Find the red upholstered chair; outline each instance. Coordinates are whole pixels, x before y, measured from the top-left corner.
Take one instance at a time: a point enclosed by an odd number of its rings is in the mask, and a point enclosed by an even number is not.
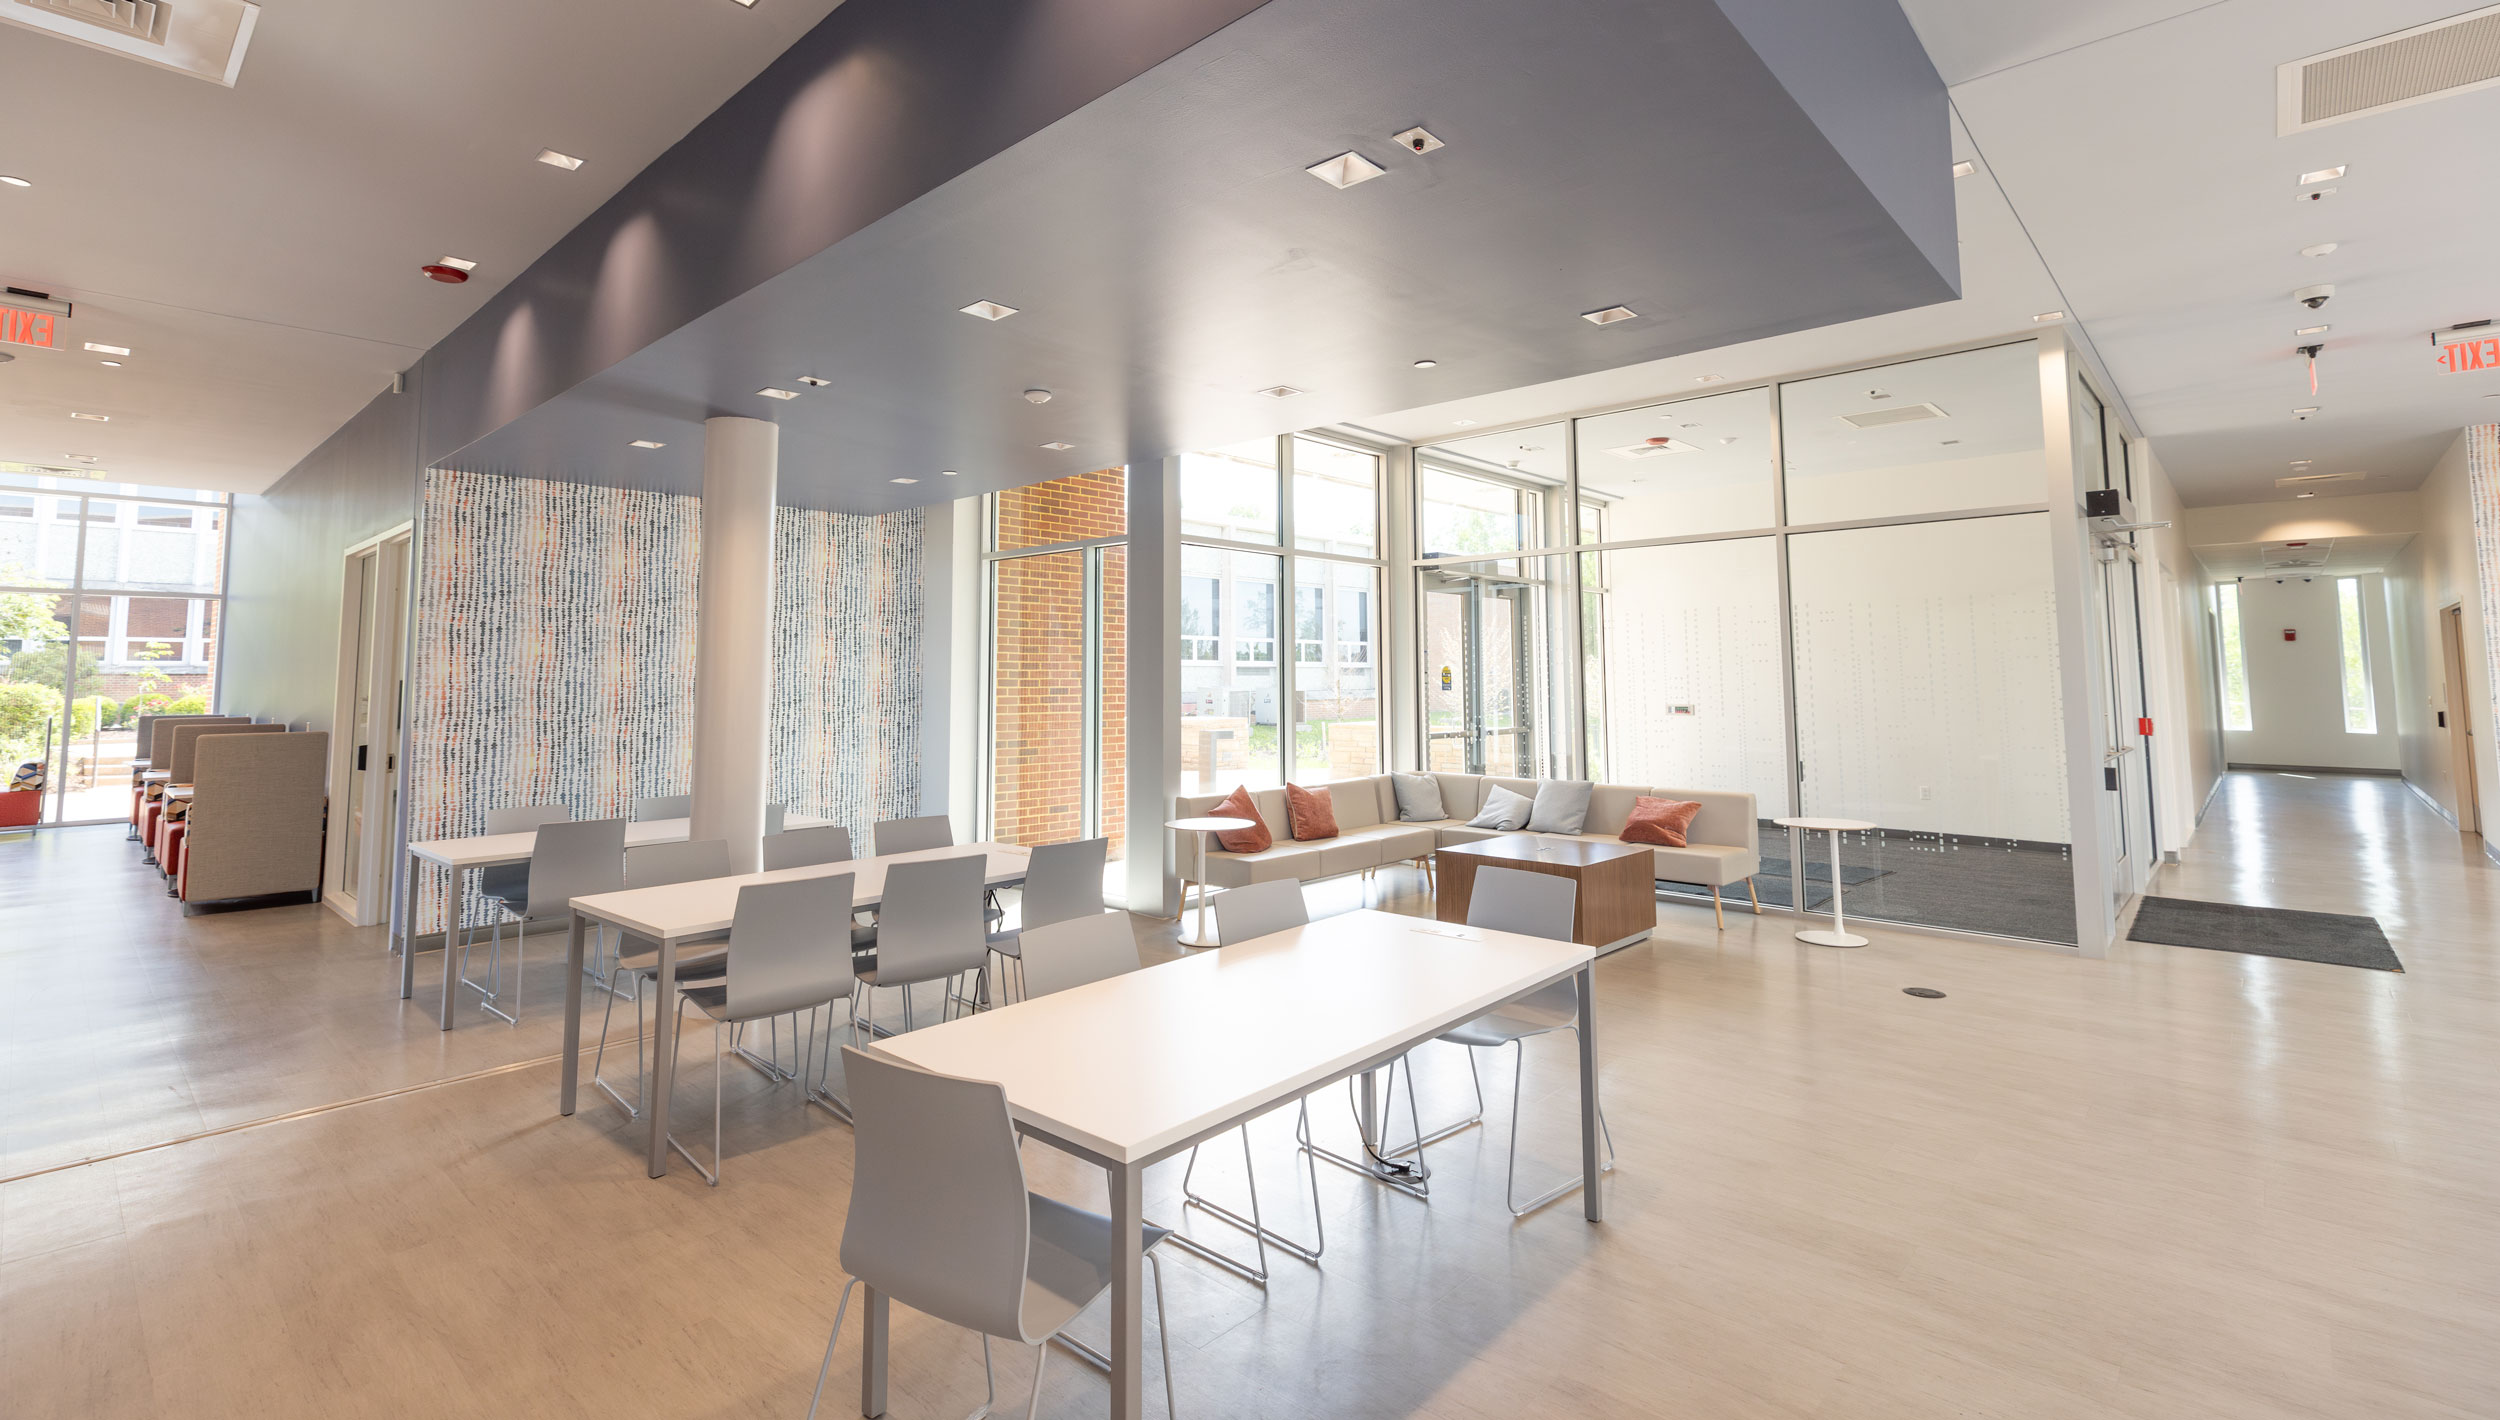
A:
[[[178,893],[178,885],[181,879],[181,867],[187,839],[187,822],[176,821],[165,827],[163,844],[158,850],[159,863],[173,885],[168,890]]]

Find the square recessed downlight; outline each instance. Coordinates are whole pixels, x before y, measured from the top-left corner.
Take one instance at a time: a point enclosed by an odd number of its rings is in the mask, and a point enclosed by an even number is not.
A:
[[[795,391],[773,387],[765,387],[755,392],[760,396],[780,400],[791,400],[799,397],[799,393]]]
[[[74,420],[93,422],[110,422],[111,416],[100,414],[80,412],[73,412],[68,416]]]
[[[958,470],[940,470],[940,476],[945,477],[956,477],[960,476]]]
[[[1954,163],[1951,169],[1952,176],[1957,179],[1972,176],[1975,172],[1975,163],[1966,160]]]
[[[112,356],[127,357],[132,353],[130,348],[90,341],[83,344],[86,351]]]
[[[2313,406],[2307,407],[2297,407],[2292,412],[2296,415],[2304,415],[2313,414],[2319,411],[2319,407]]]
[[[962,313],[993,322],[1001,320],[1018,313],[1019,309],[989,300],[979,300],[959,309]]]
[[[1306,171],[1332,187],[1342,190],[1383,175],[1386,170],[1356,152],[1348,151],[1309,166]]]
[[[542,149],[535,158],[539,163],[569,171],[575,171],[583,166],[584,159],[548,149]]]
[[[2339,165],[2333,167],[2307,172],[2300,175],[2299,182],[2303,187],[2339,179],[2346,174],[2346,166]]]
[[[478,265],[476,261],[450,256],[445,256],[440,258],[437,264],[453,268],[465,272],[474,271]]]
[[[1460,419],[1453,421],[1453,427],[1471,427],[1477,424],[1479,421],[1472,419]]]
[[[1278,385],[1259,389],[1256,393],[1274,399],[1284,399],[1307,393],[1303,390],[1289,385]]]
[[[1075,446],[1071,443],[1063,441],[1052,441],[1040,445],[1044,449],[1059,452],[1070,450]]]
[[[895,477],[889,481],[898,485],[907,485],[916,484],[919,480],[914,477]]]
[[[821,377],[808,375],[798,377],[798,383],[813,387],[825,387],[830,385],[831,380]]]
[[[2035,314],[2031,319],[2036,323],[2046,323],[2064,320],[2065,312],[2061,310],[2054,310]]]
[[[1636,319],[1638,313],[1625,306],[1619,305],[1582,313],[1581,318],[1593,324],[1602,326]]]
[[[630,447],[649,450],[654,450],[666,447],[665,442],[639,439],[630,442]]]
[[[2295,331],[2296,336],[2309,336],[2323,334],[2331,330],[2331,325],[2322,324],[2313,326],[2300,328]]]
[[[1696,384],[1711,384],[1723,382],[1726,377],[1721,374],[1704,374],[1696,378]]]

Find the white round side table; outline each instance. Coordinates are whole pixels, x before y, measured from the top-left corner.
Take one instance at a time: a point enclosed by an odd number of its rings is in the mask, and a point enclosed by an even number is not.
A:
[[[1165,827],[1174,831],[1193,832],[1197,835],[1198,895],[1198,921],[1194,934],[1185,928],[1177,937],[1178,944],[1189,947],[1214,947],[1220,943],[1206,931],[1208,887],[1204,874],[1208,851],[1207,842],[1209,834],[1250,829],[1256,826],[1253,821],[1229,816],[1182,817],[1168,822]],[[1188,911],[1185,895],[1180,917],[1186,922]]]
[[[1842,833],[1871,831],[1879,827],[1874,823],[1849,819],[1798,817],[1772,820],[1779,826],[1809,831],[1823,831],[1829,834],[1831,849],[1833,926],[1829,929],[1810,929],[1796,932],[1797,939],[1811,944],[1830,947],[1860,947],[1869,944],[1869,938],[1847,932],[1842,899],[1843,887],[1840,842]],[[1792,863],[1793,902],[1801,911],[1804,907],[1806,878],[1802,861]]]

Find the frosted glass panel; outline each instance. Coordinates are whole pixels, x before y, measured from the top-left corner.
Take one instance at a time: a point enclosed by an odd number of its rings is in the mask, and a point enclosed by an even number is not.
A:
[[[2030,514],[1796,535],[1789,544],[1804,812],[1873,822],[1878,830],[1852,838],[1844,851],[1843,879],[1851,911],[1873,917],[2064,942],[2074,941],[2069,817],[2048,514]],[[1828,848],[1819,834],[1808,845],[1807,902],[1828,900]]]
[[[1789,524],[1793,525],[2041,503],[2047,498],[2037,344],[2023,342],[1783,385],[1781,397]]]
[[[1593,775],[1612,782],[1676,789],[1742,790],[1754,793],[1761,817],[1785,816],[1788,805],[1776,548],[1768,537],[1591,554],[1585,596],[1591,656],[1586,698]]]

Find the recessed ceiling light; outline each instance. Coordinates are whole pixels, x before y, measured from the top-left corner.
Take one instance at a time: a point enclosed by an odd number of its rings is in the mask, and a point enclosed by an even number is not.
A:
[[[1413,362],[1413,367],[1419,369],[1432,369],[1437,367],[1437,360],[1431,359],[1421,359]]]
[[[1019,309],[989,300],[980,300],[959,309],[962,313],[993,322],[1001,320],[1018,313]]]
[[[2299,182],[2301,186],[2308,186],[2341,178],[2346,172],[2346,166],[2339,165],[2334,167],[2307,172],[2300,175]]]
[[[2303,247],[2299,254],[2305,257],[2313,258],[2330,254],[2337,250],[2339,244],[2334,242],[2326,242]]]
[[[113,368],[119,368],[123,367],[123,362],[118,360],[107,359],[99,362],[101,366]]]
[[[795,391],[773,387],[766,387],[756,391],[757,395],[778,400],[791,400],[799,397],[799,393]]]
[[[1602,309],[1582,313],[1582,318],[1593,324],[1603,326],[1630,320],[1637,318],[1637,313],[1627,307],[1618,305]]]
[[[744,8],[753,8],[758,0],[734,0],[737,4]]]
[[[2298,407],[2291,411],[2297,415],[2305,415],[2319,412],[2319,407],[2313,406],[2307,407]]]
[[[831,381],[825,378],[809,375],[798,377],[798,383],[814,387],[825,387],[830,385]]]
[[[73,412],[68,416],[74,420],[94,422],[110,422],[111,416],[99,414],[80,412]]]
[[[90,341],[84,343],[84,350],[91,352],[115,356],[129,356],[132,352],[130,348]]]
[[[2313,498],[2319,495],[2314,491],[2301,491],[2294,494],[2296,498],[2304,499]]]
[[[1072,443],[1061,441],[1052,441],[1040,445],[1044,449],[1054,451],[1067,451],[1074,447]]]
[[[889,482],[900,485],[907,485],[916,484],[919,480],[914,477],[894,477]]]
[[[583,166],[584,159],[548,149],[541,149],[535,160],[543,164],[569,171],[577,170]]]
[[[27,179],[11,175],[0,175],[0,183],[19,188],[30,188],[33,184]]]
[[[477,263],[471,260],[450,256],[441,257],[438,264],[464,272],[472,272],[476,269]]]
[[[1383,175],[1386,170],[1355,152],[1349,151],[1308,166],[1305,171],[1333,187],[1342,190]]]
[[[2294,333],[2298,336],[2309,336],[2323,334],[2331,330],[2331,325],[2322,324],[2298,329]]]
[[[1255,393],[1274,399],[1285,399],[1303,394],[1307,391],[1288,385],[1278,385],[1260,389]]]
[[[1712,384],[1724,381],[1725,376],[1720,374],[1705,374],[1696,378],[1696,384]]]
[[[1966,160],[1953,163],[1951,170],[1952,176],[1957,179],[1972,176],[1975,172],[1975,163]]]
[[[2294,460],[2289,462],[2291,467],[2304,467],[2309,466],[2315,461],[2308,459]]]
[[[955,477],[959,476],[959,471],[955,470],[942,470],[940,476],[945,477]]]
[[[1454,421],[1454,427],[1470,427],[1476,424],[1478,421],[1471,419],[1459,419]]]
[[[76,462],[91,464],[101,461],[100,456],[90,454],[68,453],[64,457]]]
[[[649,450],[654,450],[666,447],[665,442],[642,439],[631,441],[630,447]]]
[[[2057,321],[2065,319],[2065,313],[2061,310],[2054,310],[2035,314],[2031,319],[2036,323],[2044,323]]]

